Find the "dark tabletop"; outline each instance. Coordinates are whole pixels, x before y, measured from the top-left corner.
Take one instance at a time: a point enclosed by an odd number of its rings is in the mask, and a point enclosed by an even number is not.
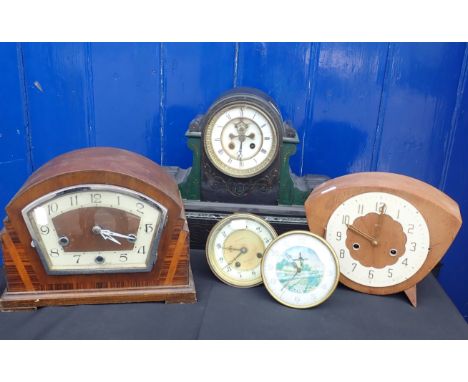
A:
[[[434,277],[430,275],[418,285],[418,307],[413,309],[403,293],[390,296],[374,296],[358,293],[340,285],[330,299],[318,307],[306,310],[297,310],[280,305],[271,297],[263,286],[247,289],[233,288],[222,283],[210,272],[203,251],[192,251],[192,266],[197,292],[198,304],[137,303],[131,304],[87,305],[64,307],[46,307],[33,311],[0,313],[0,339],[468,339],[468,326]],[[0,288],[4,288],[3,274],[0,274],[2,280]]]

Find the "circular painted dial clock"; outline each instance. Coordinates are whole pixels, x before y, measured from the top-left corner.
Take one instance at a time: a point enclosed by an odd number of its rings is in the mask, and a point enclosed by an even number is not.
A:
[[[84,273],[148,271],[156,260],[157,252],[156,244],[166,220],[167,209],[155,201],[135,191],[121,187],[95,184],[93,185],[81,185],[58,190],[41,197],[25,207],[22,212],[33,240],[32,244],[37,250],[45,267],[49,274]]]
[[[321,304],[330,296],[337,286],[339,275],[338,261],[333,250],[327,242],[318,236],[306,231],[292,231],[279,236],[266,250],[262,264],[262,273],[264,284],[271,295],[278,301],[287,306],[295,308],[308,308]]]
[[[326,238],[339,256],[341,272],[349,279],[362,285],[380,287],[385,287],[400,283],[408,279],[416,273],[424,263],[428,254],[430,241],[428,227],[421,213],[409,202],[397,196],[383,192],[368,192],[351,197],[344,201],[332,214],[328,222],[326,232]]]
[[[261,218],[251,214],[243,214],[239,213],[228,216],[216,224],[211,231],[207,241],[206,252],[208,263],[214,274],[222,281],[229,285],[240,287],[250,287],[258,285],[262,283],[260,267],[265,248],[270,244],[277,235],[273,227]]]
[[[247,103],[237,102],[225,106],[212,116],[205,128],[204,137],[205,150],[209,159],[218,170],[229,176],[240,178],[252,177],[262,172],[271,165],[278,153],[278,134],[271,119],[266,112],[258,107]]]

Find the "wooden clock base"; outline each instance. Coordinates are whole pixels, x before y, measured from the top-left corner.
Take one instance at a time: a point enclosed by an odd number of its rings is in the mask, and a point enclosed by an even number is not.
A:
[[[154,302],[163,301],[166,303],[196,303],[196,297],[195,287],[191,269],[189,267],[189,285],[181,286],[165,286],[138,288],[100,289],[88,290],[75,290],[20,292],[11,292],[5,291],[0,299],[0,311],[32,310],[40,307],[54,305],[67,305],[90,304],[144,302]]]

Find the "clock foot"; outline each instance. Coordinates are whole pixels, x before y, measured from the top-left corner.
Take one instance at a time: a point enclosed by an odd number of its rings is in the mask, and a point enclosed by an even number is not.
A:
[[[405,290],[404,292],[412,305],[412,306],[416,308],[417,306],[417,288],[415,284],[414,286],[410,288]]]

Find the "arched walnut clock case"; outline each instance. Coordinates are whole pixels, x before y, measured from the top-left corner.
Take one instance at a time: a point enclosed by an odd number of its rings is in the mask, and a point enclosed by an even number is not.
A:
[[[160,166],[148,159],[128,151],[114,148],[88,148],[67,153],[52,160],[33,173],[6,207],[7,216],[4,220],[4,228],[1,235],[7,283],[7,287],[0,300],[1,310],[29,309],[47,305],[63,305],[157,301],[176,302],[195,302],[196,297],[189,259],[189,233],[182,200],[176,183]],[[147,261],[141,269],[112,269],[99,271],[81,272],[73,269],[69,272],[50,269],[39,252],[39,248],[32,243],[31,227],[27,223],[25,212],[30,206],[60,190],[75,189],[88,189],[90,185],[100,190],[123,190],[158,208],[160,229],[152,235],[151,244],[152,248]],[[69,250],[76,246],[80,251],[95,239],[89,236],[80,241],[70,236]],[[121,242],[117,249],[131,248],[133,243],[112,238],[99,245],[112,247],[111,240]],[[73,218],[73,212],[58,216],[55,223],[58,232],[60,224],[66,228],[67,219]],[[135,231],[138,227],[133,216],[127,225]]]
[[[398,174],[377,172],[351,174],[330,180],[322,184],[311,193],[305,203],[305,208],[310,231],[326,238],[334,248],[339,258],[341,272],[340,281],[347,286],[358,291],[371,294],[386,295],[404,291],[414,306],[416,306],[416,285],[434,268],[444,255],[455,238],[462,223],[460,212],[457,203],[441,191],[428,184],[410,177]]]

